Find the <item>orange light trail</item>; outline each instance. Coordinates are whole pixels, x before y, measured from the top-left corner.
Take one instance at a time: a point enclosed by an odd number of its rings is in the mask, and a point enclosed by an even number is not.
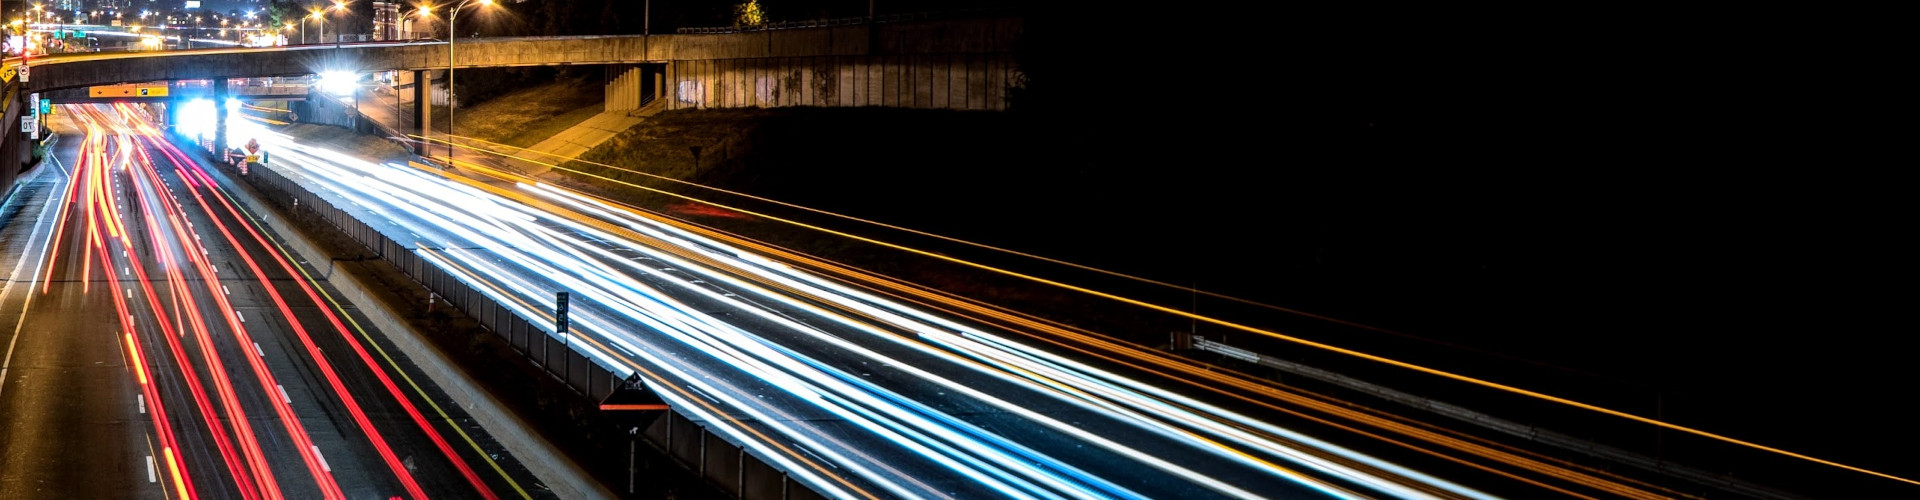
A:
[[[190,486],[182,477],[182,471],[175,458],[171,446],[163,448],[166,461],[178,495],[182,498],[196,498],[190,491]]]
[[[229,372],[221,360],[193,294],[187,291],[188,287],[177,265],[167,265],[171,260],[171,252],[156,252],[162,261],[169,285],[174,292],[171,296],[184,304],[185,309],[192,313],[185,316],[190,325],[169,325],[163,314],[158,320],[165,331],[189,326],[200,348],[201,357],[215,376],[213,380],[216,392],[240,442],[242,451],[255,477],[258,494],[267,498],[279,498],[281,494],[277,481],[270,472],[270,464],[258,444],[256,436],[228,377]],[[130,170],[146,177],[148,182],[143,184],[138,177],[132,181],[138,204],[150,212],[153,204],[147,193],[151,191],[157,192],[159,179],[152,169],[152,165],[143,163],[141,168]],[[147,293],[149,305],[157,311],[161,308],[142,264],[137,260],[132,260],[131,265]],[[150,215],[144,216],[154,248],[166,248],[157,218]],[[171,206],[160,202],[170,222],[175,222],[173,235],[187,235],[177,224],[178,218]],[[182,244],[186,244],[186,238],[181,236]]]
[[[132,363],[136,369],[137,379],[140,384],[144,386],[149,383],[145,372],[143,363],[137,350],[131,333],[125,334],[127,344],[127,348],[132,359]]]
[[[530,162],[621,185],[735,211],[794,226],[906,252],[925,257],[1110,300],[1179,317],[1369,361],[1493,390],[1540,400],[1748,448],[1919,486],[1920,481],[1793,452],[1711,432],[1513,386],[1385,357],[1182,310],[992,266],[767,214],[690,197],[684,195],[513,155],[465,145],[455,145],[462,148]],[[447,142],[442,140],[424,138],[430,142]]]
[[[224,425],[217,419],[211,417],[216,413],[195,370],[185,362],[188,358],[165,315],[159,312],[165,309],[159,304],[142,270],[140,278],[142,286],[146,287],[148,304],[155,312],[156,320],[174,358],[180,361],[178,368],[200,413],[208,417],[203,419],[213,438],[214,444],[239,486],[243,499],[258,499],[255,480],[261,471],[253,470],[243,464],[235,452]],[[110,219],[119,217],[110,196],[110,179],[103,173],[108,167],[101,161],[92,161],[86,168],[88,177],[90,202],[87,208],[90,216]],[[103,246],[98,255],[100,262],[108,272],[110,293],[125,332],[135,331],[131,315],[122,292],[119,279],[111,276],[112,263],[109,250]],[[103,243],[98,224],[89,228],[90,239],[98,245]],[[143,267],[137,260],[129,259],[129,268]],[[89,141],[96,147],[104,141]],[[100,118],[89,113],[80,115]],[[122,244],[128,243],[123,237]]]

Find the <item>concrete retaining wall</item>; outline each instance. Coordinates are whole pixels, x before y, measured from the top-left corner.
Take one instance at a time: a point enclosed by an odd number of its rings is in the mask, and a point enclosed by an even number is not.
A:
[[[19,175],[30,162],[31,144],[27,138],[30,134],[21,131],[22,113],[27,105],[27,100],[17,85],[9,85],[0,92],[4,97],[4,115],[0,115],[0,126],[5,126],[4,130],[0,130],[0,196],[10,195]]]
[[[314,92],[306,100],[289,102],[289,108],[297,118],[297,122],[335,126],[350,129],[362,134],[389,138],[406,136],[400,131],[394,130],[366,116],[357,110],[351,102],[335,96]]]
[[[1022,80],[1012,53],[947,53],[931,54],[794,57],[673,61],[667,67],[667,93],[669,109],[802,106],[879,106],[932,109],[979,110],[1005,110],[1007,90]]]

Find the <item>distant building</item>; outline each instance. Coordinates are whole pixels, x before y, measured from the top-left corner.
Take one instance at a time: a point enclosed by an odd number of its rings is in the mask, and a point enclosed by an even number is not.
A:
[[[408,38],[403,28],[401,9],[402,5],[398,2],[377,0],[372,3],[373,16],[372,33],[373,40],[398,40]]]

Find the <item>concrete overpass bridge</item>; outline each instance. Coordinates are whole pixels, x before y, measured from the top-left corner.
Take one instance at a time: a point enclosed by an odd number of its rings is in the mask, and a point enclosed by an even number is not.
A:
[[[1003,110],[1006,90],[1021,81],[1013,51],[1024,20],[1013,17],[817,27],[736,33],[462,39],[452,46],[443,41],[412,41],[126,53],[67,54],[5,61],[0,76],[5,81],[5,138],[0,145],[0,189],[8,189],[30,153],[21,133],[20,116],[31,92],[58,102],[81,102],[88,87],[164,81],[208,81],[214,98],[245,96],[232,79],[299,76],[331,71],[412,71],[415,81],[431,81],[431,72],[457,68],[600,65],[608,68],[607,105],[610,110],[631,109],[636,103],[662,97],[669,109],[798,106],[879,106],[937,109]],[[415,86],[415,131],[431,130],[431,86]],[[17,78],[24,65],[28,78]]]
[[[198,97],[295,99],[296,90],[248,85],[262,78],[307,76],[330,71],[411,71],[415,82],[431,82],[431,72],[459,68],[600,65],[607,68],[606,105],[609,110],[629,109],[649,99],[665,99],[669,108],[812,106],[880,106],[943,109],[1004,110],[1004,91],[1019,81],[1012,48],[1023,22],[1016,18],[832,26],[741,33],[460,39],[455,47],[439,40],[259,48],[226,48],[159,52],[78,54],[5,60],[0,72],[4,85],[0,126],[0,198],[5,198],[30,160],[33,145],[22,128],[23,116],[36,112],[27,105],[30,94],[56,102],[84,102],[102,99],[91,87],[167,82],[165,102]],[[605,399],[620,382],[594,363],[567,361],[545,365],[565,367],[565,382],[593,400]],[[698,442],[700,446],[674,445],[677,455],[706,461],[709,455],[746,465],[748,456],[737,447],[708,452],[709,435],[683,417],[673,416],[681,423],[668,443]],[[431,85],[414,85],[416,131],[431,130]],[[562,346],[541,350],[543,359],[585,359],[579,351]],[[776,485],[785,490],[785,476],[777,473]],[[747,489],[747,474],[733,479]],[[137,92],[130,96],[111,100],[139,100]],[[224,117],[226,106],[213,106]]]

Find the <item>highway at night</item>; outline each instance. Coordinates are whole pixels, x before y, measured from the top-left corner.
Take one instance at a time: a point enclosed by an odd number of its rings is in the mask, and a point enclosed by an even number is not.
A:
[[[1418,18],[1414,28],[1240,8],[1184,20],[1184,9],[1092,9],[991,0],[924,3],[519,1],[389,2],[331,1],[140,13],[7,7],[0,58],[0,364],[0,499],[1021,499],[1897,498],[1914,496],[1913,433],[1897,403],[1913,384],[1897,339],[1905,299],[1882,289],[1913,274],[1896,237],[1902,197],[1861,189],[1901,184],[1850,173],[1818,181],[1843,143],[1732,131],[1750,110],[1789,107],[1794,88],[1732,100],[1712,114],[1695,105],[1758,83],[1685,87],[1679,70],[1701,64],[1666,45],[1640,56],[1604,35],[1595,54],[1557,49],[1549,37]],[[1818,161],[1785,162],[1771,150],[1796,143],[1820,152]],[[1296,19],[1315,26],[1244,29],[1254,19]],[[1824,189],[1847,201],[1823,205],[1804,195]]]
[[[1612,478],[1345,408],[1343,404],[1209,371],[1192,362],[930,294],[895,298],[908,290],[856,272],[828,278],[776,261],[801,257],[648,217],[637,211],[468,162],[456,169],[473,177],[391,163],[375,163],[268,132],[257,133],[276,154],[271,166],[399,241],[412,241],[416,252],[538,325],[552,325],[554,293],[567,290],[572,298],[568,344],[621,375],[635,374],[672,406],[834,497],[1247,498],[1297,495],[1482,498],[1492,494],[1316,438],[1362,426],[1397,434],[1395,458],[1465,467],[1479,484],[1496,484],[1503,491],[1593,491],[1639,496]],[[1081,355],[1070,357],[1024,346],[1028,335],[1059,340]],[[1284,420],[1315,431],[1311,434],[1277,425]]]
[[[518,498],[531,483],[523,470],[497,465],[479,447],[487,436],[476,427],[458,423],[459,409],[440,402],[410,365],[302,273],[266,229],[217,185],[211,172],[162,137],[132,105],[64,106],[56,125],[63,138],[47,165],[8,205],[6,269],[13,273],[3,297],[8,362],[0,399],[0,498],[146,498]]]

